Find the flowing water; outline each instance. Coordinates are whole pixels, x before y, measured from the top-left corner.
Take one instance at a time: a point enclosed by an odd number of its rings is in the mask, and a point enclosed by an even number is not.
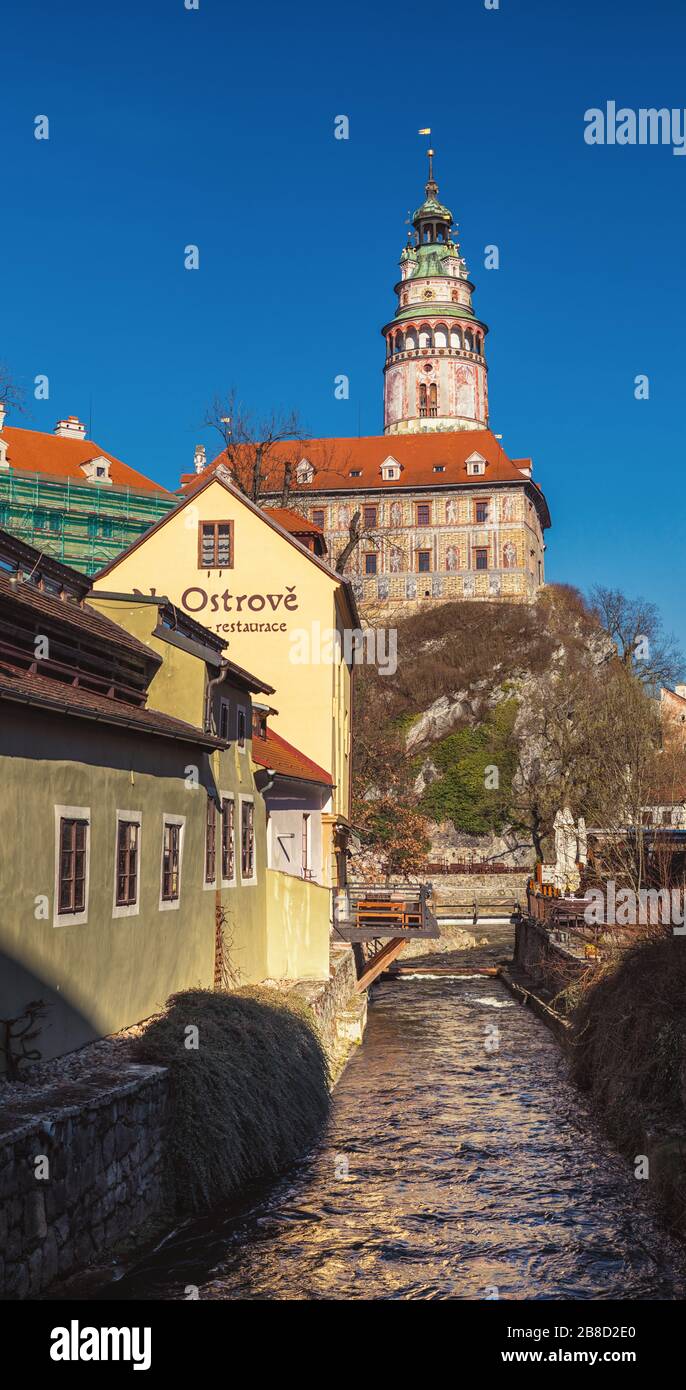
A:
[[[686,1263],[682,1248],[657,1227],[645,1202],[645,1187],[598,1131],[578,1093],[566,1079],[566,1065],[549,1030],[492,978],[409,977],[383,983],[376,989],[364,1043],[354,1055],[336,1088],[330,1125],[318,1149],[295,1171],[233,1212],[222,1212],[185,1228],[104,1295],[128,1298],[190,1298],[196,1285],[202,1299],[618,1299],[675,1299],[686,1293]]]

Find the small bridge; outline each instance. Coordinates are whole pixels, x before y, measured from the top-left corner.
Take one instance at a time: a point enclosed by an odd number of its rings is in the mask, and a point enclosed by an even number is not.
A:
[[[441,933],[431,906],[431,884],[382,886],[364,885],[349,885],[337,898],[334,915],[334,931],[342,939],[353,944],[358,974],[357,991],[363,991],[394,961],[407,942],[416,939],[438,939]]]

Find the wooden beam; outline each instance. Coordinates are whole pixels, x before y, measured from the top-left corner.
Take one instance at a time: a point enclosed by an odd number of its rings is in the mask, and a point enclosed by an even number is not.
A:
[[[362,974],[357,981],[356,992],[361,992],[369,986],[388,966],[400,953],[406,943],[405,938],[396,938],[391,940],[368,961]]]

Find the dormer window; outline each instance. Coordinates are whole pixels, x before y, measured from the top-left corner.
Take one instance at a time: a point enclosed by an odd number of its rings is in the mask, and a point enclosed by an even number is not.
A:
[[[466,459],[466,467],[468,475],[473,476],[484,475],[486,467],[486,460],[479,453],[475,452]]]
[[[436,473],[441,473],[445,472],[445,464],[433,465],[433,471]]]
[[[354,469],[349,471],[349,477],[362,477],[362,469]]]
[[[381,465],[381,474],[384,481],[391,481],[400,479],[401,470],[401,466],[394,458],[389,456]]]
[[[89,482],[108,483],[112,481],[110,477],[110,460],[103,456],[98,456],[80,465],[82,471]]]
[[[306,458],[302,458],[297,466],[296,473],[296,477],[298,484],[308,484],[312,482],[314,475],[314,467]]]

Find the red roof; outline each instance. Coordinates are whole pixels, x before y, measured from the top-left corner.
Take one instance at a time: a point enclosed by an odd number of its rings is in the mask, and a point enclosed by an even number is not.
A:
[[[86,484],[88,480],[80,466],[102,456],[110,462],[109,476],[114,485],[170,495],[167,490],[113,456],[93,441],[85,439],[74,439],[33,430],[5,426],[2,430],[2,437],[9,445],[7,459],[12,469],[46,474],[65,479],[69,478]]]
[[[295,535],[324,536],[323,529],[296,511],[288,508],[265,507],[264,511],[284,529]]]
[[[268,728],[266,738],[253,734],[252,743],[252,760],[259,765],[272,770],[282,776],[309,781],[330,786],[334,784],[331,775],[275,732]]]
[[[481,486],[490,482],[529,482],[530,459],[512,460],[505,452],[501,443],[490,430],[463,430],[345,438],[309,439],[302,444],[302,457],[312,464],[315,473],[310,483],[297,482],[297,491],[301,494],[317,494],[322,491],[345,492],[355,490],[363,492],[376,488],[391,492],[404,487],[448,487],[457,483]],[[284,441],[271,447],[266,467],[274,467],[274,489],[278,487],[280,462],[293,460],[293,442]],[[485,474],[472,475],[467,472],[466,460],[474,453],[478,453],[487,461]],[[384,479],[381,474],[381,466],[389,457],[401,465],[401,473],[397,480]],[[220,463],[229,463],[223,450],[198,477],[208,476]]]

